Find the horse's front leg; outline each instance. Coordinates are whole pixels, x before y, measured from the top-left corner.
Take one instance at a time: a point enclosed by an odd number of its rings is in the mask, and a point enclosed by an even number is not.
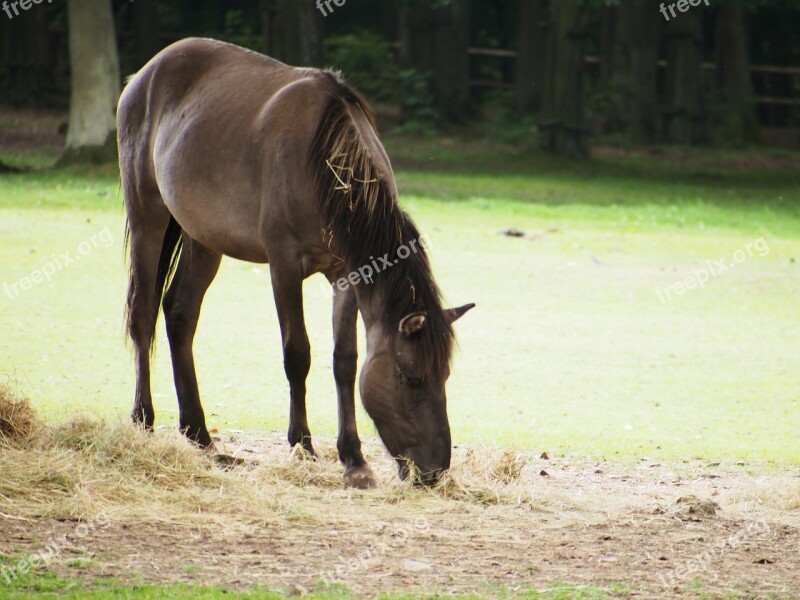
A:
[[[302,286],[303,276],[300,270],[286,261],[271,264],[271,277],[283,344],[284,368],[290,387],[290,421],[287,439],[292,447],[299,444],[311,455],[315,455],[311,441],[311,435],[307,420],[305,399],[306,393],[306,380],[310,367],[310,346],[304,320]]]
[[[334,339],[333,370],[337,391],[339,424],[337,446],[340,459],[345,466],[344,481],[346,486],[364,489],[374,487],[375,483],[374,477],[361,452],[361,443],[358,435],[355,414],[354,392],[357,364],[357,330],[356,325],[358,309],[355,292],[351,285],[345,291],[335,290],[333,305],[333,331]]]

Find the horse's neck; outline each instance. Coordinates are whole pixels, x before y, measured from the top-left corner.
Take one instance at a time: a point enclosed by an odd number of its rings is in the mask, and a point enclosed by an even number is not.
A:
[[[374,289],[367,293],[357,291],[358,305],[365,326],[367,342],[367,349],[368,353],[374,349],[379,338],[385,335],[387,325],[383,317],[385,312],[385,296],[381,289]]]

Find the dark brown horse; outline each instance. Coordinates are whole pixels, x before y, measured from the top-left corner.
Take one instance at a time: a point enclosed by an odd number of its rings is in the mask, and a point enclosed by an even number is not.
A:
[[[192,346],[203,298],[224,256],[269,264],[291,398],[288,440],[313,453],[305,406],[305,382],[310,366],[310,348],[304,321],[302,281],[321,271],[334,286],[333,313],[334,348],[333,367],[339,403],[338,449],[347,486],[373,486],[373,477],[362,455],[355,422],[354,389],[357,362],[356,319],[360,310],[367,335],[367,355],[359,378],[362,401],[390,453],[398,460],[400,476],[405,478],[412,460],[424,482],[433,482],[450,464],[451,442],[445,391],[453,343],[452,323],[473,305],[444,310],[417,228],[400,206],[389,160],[377,136],[373,115],[365,101],[332,72],[291,67],[256,53],[211,39],[186,39],[165,49],[132,78],[120,98],[117,117],[120,166],[129,229],[130,279],[127,303],[128,329],[135,348],[137,379],[132,419],[150,428],[155,423],[148,370],[159,304],[163,304],[180,412],[180,429],[201,446],[212,445],[199,396]]]

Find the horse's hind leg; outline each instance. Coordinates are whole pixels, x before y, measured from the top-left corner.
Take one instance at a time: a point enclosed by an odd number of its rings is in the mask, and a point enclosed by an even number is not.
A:
[[[217,273],[221,260],[221,255],[210,250],[184,234],[184,245],[173,280],[164,298],[163,304],[172,359],[174,378],[179,404],[179,418],[180,428],[188,438],[202,447],[210,446],[212,441],[208,432],[200,399],[192,348],[203,299],[206,292]]]
[[[158,192],[144,194],[126,182],[125,189],[125,199],[128,215],[130,259],[129,282],[127,301],[127,328],[134,346],[136,369],[136,386],[134,404],[131,415],[134,422],[152,428],[155,417],[152,401],[150,383],[150,358],[161,294],[156,288],[158,264],[170,216]]]

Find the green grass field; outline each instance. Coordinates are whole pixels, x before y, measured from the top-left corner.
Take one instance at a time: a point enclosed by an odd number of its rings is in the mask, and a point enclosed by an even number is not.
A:
[[[478,303],[457,325],[460,345],[447,391],[453,440],[621,459],[702,457],[800,464],[797,432],[800,428],[800,174],[783,164],[798,160],[790,155],[670,151],[668,156],[601,157],[580,164],[501,148],[470,148],[457,140],[423,141],[392,137],[386,144],[395,161],[402,203],[432,241],[435,274],[449,304]],[[126,271],[122,245],[124,224],[117,174],[106,169],[0,175],[0,379],[9,380],[52,421],[81,412],[125,419],[132,403],[133,367],[122,326]],[[210,427],[284,431],[288,421],[288,396],[267,267],[227,259],[207,298],[195,346],[200,383]],[[336,406],[331,367],[330,300],[324,296],[321,276],[306,281],[307,320],[312,343],[309,410],[312,432],[336,432]],[[162,319],[153,382],[158,424],[174,424],[178,412]],[[663,291],[722,260],[728,268],[694,289]],[[22,288],[23,280],[50,269],[50,279]],[[364,412],[358,416],[363,435],[375,435]],[[516,239],[499,233],[512,226],[526,235]]]
[[[243,591],[232,590],[228,588],[185,584],[161,585],[136,584],[122,585],[114,579],[95,578],[90,584],[81,578],[81,566],[75,563],[76,578],[63,577],[47,573],[27,573],[5,588],[3,598],[10,600],[25,600],[33,598],[51,597],[80,600],[101,600],[166,598],[196,600],[278,600],[289,597],[296,597],[301,593],[297,590],[274,590],[258,587]],[[486,594],[498,598],[529,600],[604,600],[628,595],[626,588],[620,585],[614,586],[608,591],[586,586],[577,586],[555,582],[544,590],[513,591],[500,588],[486,588]],[[316,589],[308,590],[303,595],[309,600],[348,600],[355,597],[345,586],[320,583]],[[440,598],[438,594],[426,595],[385,594],[377,597],[382,600],[420,600]],[[473,600],[480,596],[468,595],[449,596],[457,600]],[[0,569],[4,565],[0,559]]]

